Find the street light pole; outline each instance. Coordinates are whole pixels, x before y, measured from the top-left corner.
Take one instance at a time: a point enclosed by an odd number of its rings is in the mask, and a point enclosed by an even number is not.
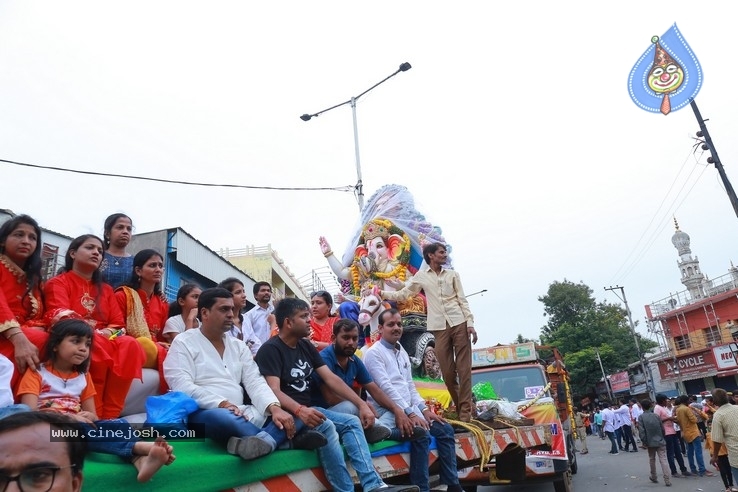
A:
[[[614,292],[617,288],[621,291],[622,297],[620,298],[624,303],[628,318],[631,332],[633,336],[642,371],[644,375],[649,396],[653,402],[655,400],[653,380],[650,376],[649,378],[650,373],[646,368],[643,355],[641,351],[640,346],[631,314],[624,291],[624,287],[618,286],[606,288],[603,289]]]
[[[596,356],[600,366],[603,378],[604,383],[605,383],[609,398],[612,403],[614,399],[609,382],[609,381],[605,373],[604,369],[598,349],[595,349]]]
[[[356,189],[358,205],[359,205],[359,211],[363,210],[364,201],[363,184],[360,161],[360,159],[357,119],[356,104],[357,98],[353,96],[350,100],[350,104],[352,109],[353,127],[354,135],[355,157],[357,180]]]
[[[356,96],[353,96],[348,100],[313,114],[304,114],[299,117],[306,122],[319,115],[336,108],[349,104],[352,109],[354,140],[356,169],[357,173],[357,183],[355,187],[360,212],[364,205],[363,183],[361,169],[359,149],[358,130],[357,122],[356,103],[358,99],[375,88],[401,72],[409,70],[412,66],[407,62],[400,64],[398,69],[393,73],[363,92]]]

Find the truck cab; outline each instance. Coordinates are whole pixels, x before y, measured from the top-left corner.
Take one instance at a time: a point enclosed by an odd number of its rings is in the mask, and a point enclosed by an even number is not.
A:
[[[533,342],[521,344],[501,345],[473,350],[472,361],[472,385],[479,383],[490,383],[498,399],[507,401],[531,424],[545,426],[550,433],[550,441],[544,445],[526,448],[525,467],[525,482],[552,482],[556,492],[571,491],[571,475],[576,472],[577,467],[571,421],[572,403],[568,382],[568,376],[561,356],[556,348],[536,346]],[[472,490],[477,485],[488,485],[492,483],[515,483],[508,480],[493,480],[499,473],[494,473],[494,459],[489,463],[490,473],[486,475],[475,469],[460,474],[460,479],[466,490]],[[488,402],[477,400],[477,412],[484,411]],[[551,355],[545,360],[540,357],[544,352]]]

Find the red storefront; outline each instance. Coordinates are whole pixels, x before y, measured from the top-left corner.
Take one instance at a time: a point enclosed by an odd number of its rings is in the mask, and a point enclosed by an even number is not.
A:
[[[738,367],[729,346],[726,344],[710,349],[699,351],[677,357],[676,360],[672,358],[659,361],[658,366],[662,381],[675,383],[680,381],[684,383],[687,394],[694,394],[717,387],[722,387],[729,390],[737,389],[734,375],[738,373]],[[713,378],[711,386],[706,383],[705,378]]]

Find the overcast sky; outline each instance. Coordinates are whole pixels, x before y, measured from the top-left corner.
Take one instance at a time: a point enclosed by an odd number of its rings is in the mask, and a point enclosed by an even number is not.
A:
[[[692,239],[692,249],[710,279],[725,274],[737,257],[738,223],[716,171],[693,146],[698,124],[689,107],[665,116],[647,113],[631,103],[626,86],[629,71],[655,35],[662,35],[675,21],[701,62],[706,79],[697,100],[729,177],[738,185],[738,100],[734,10],[729,2],[625,2],[609,5],[590,2],[192,2],[182,1],[76,2],[0,1],[0,159],[83,170],[199,182],[275,187],[342,187],[356,184],[351,108],[344,106],[305,123],[299,117],[347,100],[387,76],[406,60],[414,66],[360,99],[357,110],[365,198],[386,183],[407,185],[420,211],[444,230],[467,293],[488,289],[470,299],[482,345],[511,341],[517,333],[536,338],[546,321],[539,298],[553,281],[582,281],[593,289],[598,300],[620,301],[603,287],[623,285],[634,317],[644,332],[644,305],[683,290],[672,240],[674,215]],[[101,234],[103,219],[118,210],[132,216],[137,232],[180,226],[213,249],[272,245],[297,277],[326,266],[317,238],[324,234],[341,253],[353,230],[359,210],[352,193],[329,191],[275,191],[183,186],[40,170],[0,163],[0,207],[34,216],[43,226],[73,236],[90,232]]]

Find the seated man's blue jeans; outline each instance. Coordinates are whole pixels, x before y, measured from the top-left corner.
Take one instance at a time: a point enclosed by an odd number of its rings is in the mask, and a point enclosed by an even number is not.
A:
[[[429,492],[429,471],[428,464],[430,449],[430,436],[435,437],[438,454],[438,462],[440,466],[439,476],[441,484],[450,485],[459,485],[457,468],[455,439],[453,427],[449,423],[432,422],[430,429],[423,437],[410,441],[410,482],[419,487],[421,492]],[[393,412],[381,407],[378,410],[379,418],[376,425],[381,425],[390,429],[396,429],[396,422]]]
[[[319,407],[311,407],[322,412],[328,419],[314,429],[324,434],[328,444],[318,449],[319,457],[327,478],[335,491],[342,492],[352,492],[356,489],[346,466],[342,443],[353,467],[357,473],[363,490],[372,491],[383,486],[384,482],[374,468],[372,460],[360,421],[356,416],[324,409]]]
[[[215,408],[197,410],[190,415],[188,419],[190,423],[202,425],[205,436],[224,445],[232,437],[241,437],[256,436],[271,444],[273,450],[288,440],[284,431],[279,429],[269,417],[268,422],[263,428],[259,428],[249,421],[225,408]],[[296,432],[305,426],[299,419],[295,419]]]

